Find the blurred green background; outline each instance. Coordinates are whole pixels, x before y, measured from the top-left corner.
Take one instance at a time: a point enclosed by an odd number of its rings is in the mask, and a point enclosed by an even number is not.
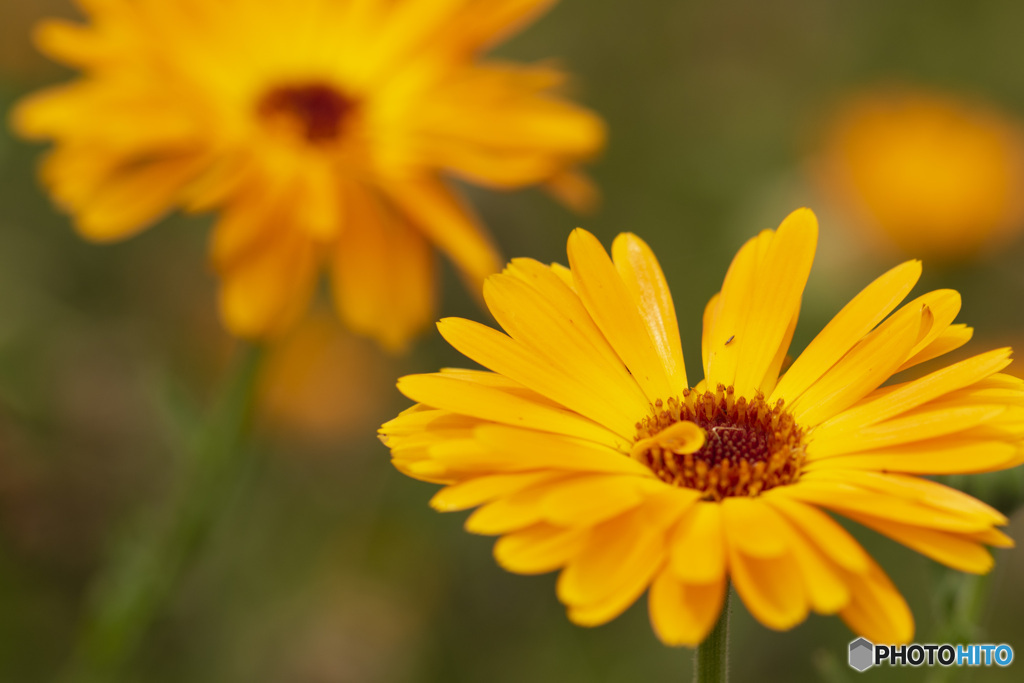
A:
[[[566,0],[497,53],[522,62],[556,57],[573,75],[572,95],[607,117],[610,145],[592,170],[605,199],[595,215],[574,217],[538,190],[506,195],[474,190],[469,193],[506,255],[564,261],[565,238],[576,224],[588,228],[607,245],[618,231],[635,231],[651,243],[672,286],[692,375],[697,374],[701,314],[739,244],[803,204],[816,209],[822,224],[821,244],[793,347],[798,351],[859,288],[904,257],[863,247],[816,182],[812,162],[826,115],[846,93],[880,83],[903,82],[988,101],[1013,118],[1024,118],[1024,3],[903,0],[860,2],[809,0],[695,2]],[[611,624],[591,630],[571,626],[554,596],[554,576],[518,577],[498,569],[490,555],[491,540],[462,532],[462,514],[439,515],[425,505],[436,487],[409,480],[391,469],[375,428],[408,404],[392,387],[398,375],[465,363],[429,329],[407,357],[391,358],[368,343],[334,332],[323,358],[331,385],[311,379],[297,395],[320,416],[306,425],[268,398],[258,414],[248,476],[229,492],[229,510],[175,600],[145,641],[130,679],[152,683],[358,683],[422,681],[686,681],[691,652],[664,648],[650,631],[644,600]],[[216,321],[213,280],[204,255],[209,218],[176,217],[128,242],[102,248],[79,240],[36,183],[34,170],[42,148],[21,144],[0,129],[0,682],[52,681],[67,657],[92,577],[114,544],[145,526],[175,489],[182,453],[189,449],[233,348]],[[736,601],[731,658],[734,680],[853,680],[844,657],[851,634],[837,618],[813,617],[790,633],[774,633],[755,623]],[[955,287],[965,295],[960,320],[976,327],[976,338],[956,356],[1024,341],[1024,248],[1018,243],[965,263],[926,268],[921,287]],[[63,0],[0,0],[0,112],[25,92],[69,77],[30,48],[28,29],[40,16],[75,15]],[[931,562],[872,533],[858,533],[907,597],[918,621],[917,641],[933,643],[941,628],[936,598],[945,575]],[[987,604],[976,617],[980,642],[1008,642],[1024,655],[1024,550],[998,551]],[[440,314],[487,319],[447,269]],[[1010,475],[984,481],[979,494],[1005,507],[1014,507]],[[1007,670],[962,671],[965,680],[1020,680],[1019,663]],[[873,678],[926,680],[929,670],[872,670]],[[1024,539],[1024,517],[1017,514],[1009,532]]]

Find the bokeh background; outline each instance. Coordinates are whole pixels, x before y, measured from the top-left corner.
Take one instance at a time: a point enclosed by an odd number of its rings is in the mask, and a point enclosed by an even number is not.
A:
[[[856,188],[837,186],[845,159],[835,154],[835,120],[865,93],[926,92],[953,103],[943,125],[981,126],[982,152],[960,165],[969,177],[990,173],[1007,191],[965,199],[1000,216],[998,230],[968,213],[957,220],[965,239],[927,261],[921,288],[956,287],[965,297],[960,320],[976,327],[975,339],[954,358],[1001,345],[1024,345],[1024,240],[1015,238],[1020,197],[1016,131],[1024,117],[1024,2],[777,0],[671,1],[563,0],[549,15],[497,51],[522,62],[555,57],[574,74],[572,95],[607,117],[611,142],[592,172],[603,192],[603,206],[591,216],[574,217],[541,192],[470,194],[506,255],[564,261],[565,238],[579,224],[608,243],[620,230],[640,233],[658,253],[674,293],[687,358],[699,359],[700,315],[740,243],[800,205],[812,206],[822,222],[821,244],[793,346],[798,351],[859,287],[904,258],[930,251],[927,230],[902,248],[871,224],[872,207],[857,203]],[[375,428],[408,404],[393,387],[398,375],[465,363],[429,329],[405,357],[393,357],[344,332],[326,309],[276,347],[264,379],[246,478],[227,491],[229,505],[200,559],[142,647],[130,679],[152,683],[360,683],[426,681],[685,681],[692,653],[663,647],[650,631],[644,601],[610,624],[593,630],[571,626],[554,596],[554,576],[520,577],[500,571],[490,556],[491,540],[462,532],[462,514],[438,515],[425,505],[435,487],[407,479],[392,469]],[[0,681],[53,681],[67,658],[93,575],[114,546],[142,530],[176,489],[181,455],[196,434],[234,348],[215,320],[213,279],[203,256],[209,218],[171,216],[161,226],[121,244],[100,247],[81,242],[42,192],[33,172],[42,149],[16,140],[0,126]],[[755,623],[736,601],[732,648],[734,680],[845,680],[848,631],[838,619],[813,617],[790,633],[774,633]],[[29,29],[40,16],[76,16],[66,0],[0,0],[0,112],[25,92],[70,76],[32,50]],[[952,581],[933,563],[874,534],[856,532],[906,595],[916,616],[920,643],[940,639],[957,592],[975,588]],[[996,551],[998,565],[985,586],[986,604],[966,618],[979,642],[1008,642],[1024,656],[1024,549]],[[1019,472],[966,481],[978,495],[1011,512],[1022,495]],[[440,313],[489,320],[447,269]],[[973,680],[1019,680],[1020,662],[1010,669],[975,671]],[[880,679],[927,679],[922,669],[872,671]],[[1016,514],[1009,533],[1024,540],[1024,515]],[[980,111],[1000,122],[977,124],[968,112]],[[890,199],[902,197],[897,173]]]

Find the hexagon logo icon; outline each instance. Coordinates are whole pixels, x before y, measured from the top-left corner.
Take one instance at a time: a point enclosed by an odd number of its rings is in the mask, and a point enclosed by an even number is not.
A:
[[[862,637],[852,641],[849,645],[849,665],[857,671],[862,672],[873,666],[873,644]]]

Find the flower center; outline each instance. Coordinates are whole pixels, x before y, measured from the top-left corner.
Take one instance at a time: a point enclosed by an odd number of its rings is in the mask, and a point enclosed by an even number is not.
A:
[[[258,106],[259,114],[270,123],[291,128],[311,143],[320,143],[333,141],[339,136],[346,120],[356,107],[356,102],[330,85],[317,83],[303,85],[278,87],[270,91],[263,97]]]
[[[793,482],[798,478],[804,455],[803,431],[783,408],[782,399],[770,408],[760,391],[751,399],[735,396],[733,387],[720,385],[715,392],[696,393],[686,388],[682,397],[655,402],[655,413],[637,424],[637,433],[632,456],[651,469],[664,482],[704,492],[705,498],[717,500],[732,496],[755,496],[771,488]],[[695,433],[692,424],[703,432],[704,440],[683,437],[683,432]]]

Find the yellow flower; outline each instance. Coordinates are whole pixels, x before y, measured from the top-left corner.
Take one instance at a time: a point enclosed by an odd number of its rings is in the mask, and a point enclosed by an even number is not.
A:
[[[909,254],[947,260],[961,260],[1004,243],[1024,226],[1024,205],[1019,187],[1024,186],[1024,144],[1019,126],[995,110],[939,94],[916,91],[878,91],[854,97],[843,106],[829,126],[824,145],[824,173],[819,176],[843,205],[844,211],[869,238]]]
[[[79,0],[90,21],[86,26],[52,20],[41,24],[36,41],[48,55],[84,71],[80,80],[30,96],[14,111],[13,122],[20,134],[57,143],[42,168],[43,180],[85,237],[98,241],[120,240],[145,228],[172,209],[221,211],[211,242],[212,261],[222,281],[220,304],[224,323],[236,335],[256,337],[285,329],[305,308],[322,268],[330,271],[336,308],[352,329],[398,348],[432,317],[434,263],[430,243],[449,255],[473,289],[501,265],[494,248],[471,211],[444,180],[448,175],[488,187],[508,189],[542,183],[570,205],[586,204],[593,190],[574,168],[603,146],[604,126],[595,115],[556,96],[564,76],[554,68],[478,60],[479,56],[553,4],[552,0],[140,0]]]
[[[816,247],[818,221],[807,208],[792,213],[776,231],[765,230],[742,247],[705,311],[702,344],[705,379],[693,385],[687,379],[674,308],[662,271],[649,247],[632,233],[617,236],[610,258],[592,234],[576,229],[567,242],[570,268],[519,258],[484,283],[484,298],[506,334],[468,320],[444,319],[438,329],[453,347],[490,370],[450,370],[401,378],[398,389],[418,403],[380,429],[397,469],[415,478],[448,485],[431,500],[439,511],[479,507],[466,521],[467,531],[502,536],[493,549],[498,562],[510,571],[528,574],[562,569],[556,589],[574,623],[590,626],[613,620],[647,589],[652,626],[665,644],[694,646],[703,640],[717,616],[729,578],[753,616],[772,629],[789,629],[813,612],[841,615],[852,630],[878,642],[906,642],[913,636],[913,619],[903,599],[882,570],[826,510],[837,512],[953,568],[978,573],[989,571],[993,560],[984,546],[1013,544],[996,526],[1006,524],[1003,514],[964,494],[918,475],[993,471],[1022,463],[1024,382],[998,372],[1009,363],[1009,348],[985,353],[909,381],[883,386],[890,377],[966,343],[972,330],[954,322],[961,299],[952,289],[929,292],[899,307],[922,273],[919,261],[907,261],[879,277],[845,306],[780,377]]]

